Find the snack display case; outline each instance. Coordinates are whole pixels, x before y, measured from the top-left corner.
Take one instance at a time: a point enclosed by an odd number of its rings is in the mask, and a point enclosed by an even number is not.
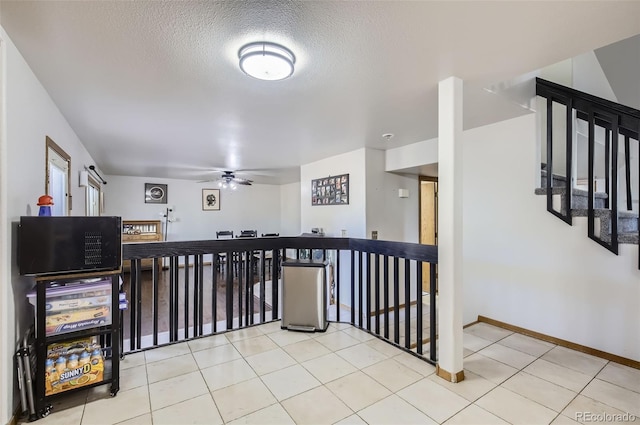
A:
[[[51,408],[50,399],[54,397],[92,386],[111,384],[111,395],[115,396],[119,390],[120,317],[119,310],[120,270],[115,271],[36,277],[36,289],[28,294],[29,302],[35,306],[35,342],[36,360],[34,409],[37,417],[47,416]]]

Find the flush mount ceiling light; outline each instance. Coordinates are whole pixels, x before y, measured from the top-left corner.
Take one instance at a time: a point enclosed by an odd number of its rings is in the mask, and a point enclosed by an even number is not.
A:
[[[245,45],[238,51],[239,61],[239,65],[242,71],[248,75],[257,79],[273,81],[287,78],[293,74],[295,61],[295,56],[290,50],[280,45],[268,42],[256,42]]]

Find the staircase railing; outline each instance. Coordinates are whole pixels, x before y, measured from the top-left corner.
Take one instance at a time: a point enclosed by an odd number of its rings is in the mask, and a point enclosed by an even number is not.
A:
[[[573,186],[572,174],[578,157],[573,149],[575,120],[584,120],[588,125],[588,176],[587,198],[588,236],[617,255],[619,251],[618,223],[620,216],[618,202],[618,170],[619,138],[624,137],[624,189],[626,197],[626,210],[631,211],[633,207],[632,202],[631,164],[630,145],[631,139],[638,143],[640,130],[640,111],[635,109],[570,88],[537,77],[536,82],[536,94],[546,99],[546,171],[546,184],[547,208],[550,212],[569,224],[574,213],[573,201],[576,190]],[[565,179],[564,188],[554,180],[554,144],[558,135],[554,130],[554,105],[562,105],[566,110],[565,161]],[[595,183],[596,143],[596,129],[604,130],[604,195],[596,193]],[[603,234],[602,230],[597,235],[595,223],[597,217],[608,223],[608,234]],[[559,194],[563,196],[561,212],[553,208],[553,197]],[[598,208],[596,202],[604,197],[603,209]],[[608,209],[608,217],[601,212]],[[638,260],[640,268],[640,248]],[[636,189],[640,198],[640,189]],[[640,161],[636,165],[640,168]],[[606,225],[600,228],[607,229]]]
[[[131,263],[130,272],[122,275],[130,307],[122,313],[124,351],[131,352],[281,319],[280,292],[280,259],[296,258],[303,253],[319,254],[320,259],[331,259],[333,274],[328,301],[332,321],[348,323],[432,363],[436,363],[436,303],[435,270],[437,262],[437,247],[412,243],[346,238],[316,237],[275,237],[228,240],[140,243],[123,245],[123,260]],[[428,316],[423,310],[422,268],[429,267],[429,283]],[[143,258],[153,258],[153,267],[148,271],[141,270]],[[428,342],[428,356],[423,356],[423,345]]]

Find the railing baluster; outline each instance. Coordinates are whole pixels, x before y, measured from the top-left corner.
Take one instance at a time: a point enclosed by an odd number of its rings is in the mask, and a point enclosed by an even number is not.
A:
[[[141,284],[142,282],[141,259],[135,259],[135,270],[136,275],[135,284],[137,297],[136,318],[136,330],[135,334],[136,338],[136,348],[138,349],[142,348],[142,342],[141,344],[142,334],[142,313],[143,315],[142,306],[142,288]]]
[[[204,315],[204,257],[201,253],[198,256],[198,271],[199,301],[198,315],[199,323],[199,336],[203,335],[204,325],[203,323]]]
[[[189,255],[185,255],[184,258],[184,339],[189,339],[189,302],[190,304],[189,293],[190,293],[189,288]]]
[[[361,329],[363,326],[363,312],[364,314],[363,307],[363,252],[359,250],[358,257],[358,298],[359,300],[358,305],[359,317],[358,321],[358,325]]]
[[[173,286],[174,300],[173,298],[174,306],[174,313],[173,317],[174,325],[174,331],[173,340],[176,341],[178,340],[179,328],[179,256],[172,257],[173,263],[172,267],[173,281]]]
[[[374,278],[375,282],[375,308],[375,332],[378,336],[380,333],[380,260],[380,255],[375,253],[375,258],[374,262],[375,272]]]
[[[417,311],[416,322],[417,330],[416,328],[417,348],[417,353],[421,356],[423,353],[423,346],[422,342],[423,338],[422,331],[423,323],[422,316],[423,312],[422,305],[422,283],[423,263],[420,261],[416,261],[416,289],[418,298],[416,307]]]
[[[218,275],[217,266],[219,259],[218,253],[214,253],[212,257],[212,333],[217,333],[217,291],[218,287],[217,280]]]
[[[336,283],[335,287],[336,305],[336,321],[339,322],[341,321],[340,312],[340,255],[340,250],[336,250],[336,267],[334,275]]]
[[[226,302],[226,329],[231,331],[233,324],[233,254],[230,250],[226,254],[226,263],[225,267],[226,279],[226,286],[225,290]]]
[[[266,311],[265,276],[266,271],[265,260],[265,251],[261,249],[260,254],[260,285],[259,289],[260,295],[260,304],[259,306],[260,322],[263,323],[266,321]]]
[[[351,266],[350,273],[351,281],[350,279],[351,291],[351,324],[355,326],[356,321],[355,320],[356,301],[355,296],[355,254],[353,250],[351,250]]]
[[[199,255],[194,255],[193,280],[194,281],[193,286],[193,337],[198,336],[198,330],[200,325],[198,320],[199,316],[200,288],[199,290]]]
[[[389,339],[389,259],[387,255],[384,255],[383,259],[384,261],[383,268],[383,290],[384,318],[384,338]]]
[[[625,157],[625,169],[626,191],[626,206],[628,211],[632,211],[632,196],[631,179],[630,146],[630,139],[628,135],[624,135]]]
[[[405,285],[404,284],[405,299],[405,348],[409,349],[411,346],[411,337],[410,326],[411,322],[410,317],[411,302],[410,297],[411,293],[410,282],[410,260],[405,259],[404,264],[404,269]],[[418,344],[421,344],[421,341],[417,341]],[[418,303],[421,300],[417,299]]]
[[[174,288],[175,281],[174,276],[174,262],[176,257],[172,256],[169,259],[169,339],[171,343],[176,340],[175,336],[176,328],[175,317],[177,316],[177,312],[175,309],[174,301],[176,294]]]
[[[238,323],[239,327],[243,327],[243,303],[244,299],[243,294],[243,262],[242,253],[238,252],[237,255],[237,269],[238,291]]]
[[[436,334],[437,330],[436,315],[436,293],[437,289],[436,280],[436,269],[437,265],[431,262],[430,267],[430,360],[435,363],[437,361]]]
[[[273,250],[272,257],[273,257],[272,264],[272,320],[277,320],[279,317],[278,311],[279,305],[279,281],[278,283],[279,278],[280,256],[280,249],[275,249],[277,250]]]
[[[371,253],[365,253],[366,259],[366,283],[365,288],[366,310],[366,328],[369,332],[371,329],[371,269]]]
[[[139,296],[137,290],[136,291],[137,286],[136,282],[139,274],[136,265],[136,259],[130,261],[130,283],[129,281],[130,295],[131,299],[129,305],[130,330],[129,339],[130,350],[132,351],[136,349],[135,343],[136,339],[136,330],[138,303]]]
[[[394,271],[393,276],[394,280],[393,284],[394,300],[394,342],[399,345],[400,337],[400,314],[399,279],[399,258],[394,256],[393,258],[394,264]]]
[[[153,258],[152,271],[152,286],[153,290],[152,294],[153,298],[153,346],[158,345],[158,316],[159,280],[159,265],[158,258]]]

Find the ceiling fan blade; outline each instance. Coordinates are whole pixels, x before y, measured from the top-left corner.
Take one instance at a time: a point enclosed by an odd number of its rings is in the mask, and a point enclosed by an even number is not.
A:
[[[249,186],[253,184],[252,183],[250,180],[243,180],[239,181],[238,179],[234,179],[235,182],[239,185],[245,185]]]

